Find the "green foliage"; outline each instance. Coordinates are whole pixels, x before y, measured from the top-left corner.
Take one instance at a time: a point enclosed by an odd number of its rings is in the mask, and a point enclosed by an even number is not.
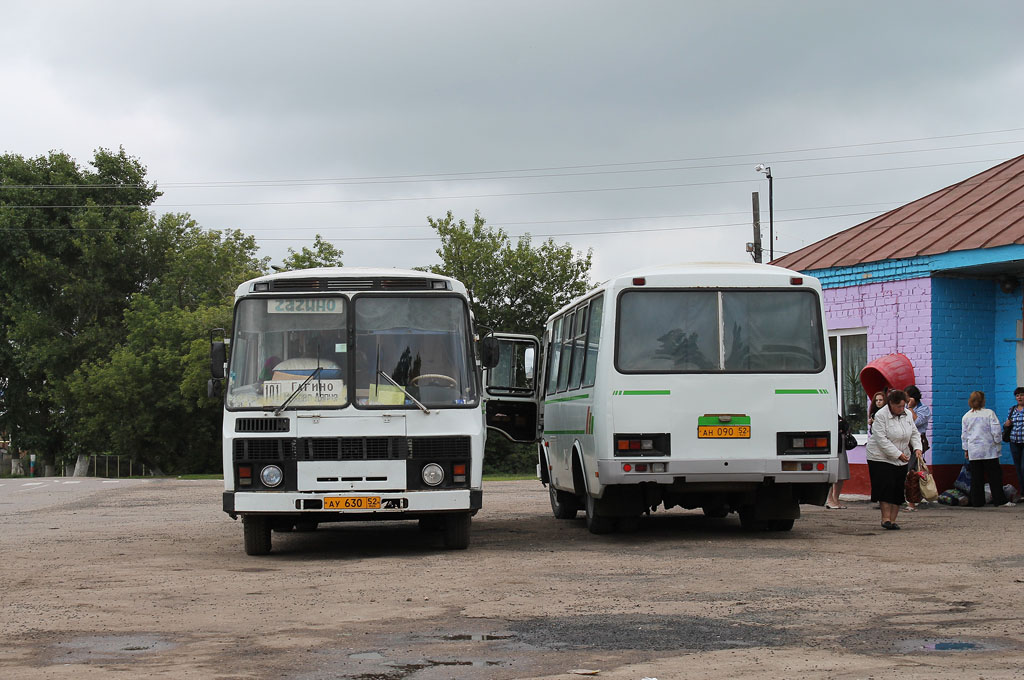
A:
[[[443,219],[428,218],[429,223],[437,232],[443,244],[437,251],[442,263],[428,268],[432,272],[454,277],[467,285],[473,296],[472,306],[477,325],[496,331],[542,335],[546,318],[588,290],[592,253],[574,252],[570,244],[557,244],[550,238],[534,248],[529,235],[512,240],[503,229],[489,227],[477,211],[471,226],[464,220],[456,221],[450,210]],[[537,455],[535,446],[512,444],[499,435],[488,436],[484,474],[528,473],[535,470]]]
[[[289,255],[282,261],[282,269],[287,270],[295,270],[319,267],[343,266],[342,259],[343,251],[329,242],[322,239],[321,234],[316,234],[313,248],[303,247],[300,252],[295,252],[292,248],[288,248]]]
[[[145,179],[145,167],[124,153],[99,149],[87,170],[61,152],[28,159],[15,155],[0,155],[0,235],[6,247],[0,251],[0,429],[10,431],[18,446],[41,454],[46,463],[80,454],[113,453],[132,456],[152,466],[174,469],[219,460],[219,411],[205,397],[205,375],[199,366],[208,371],[208,329],[230,323],[231,295],[239,282],[265,272],[267,261],[255,259],[255,240],[238,232],[206,232],[186,215],[167,214],[158,219],[147,209],[161,193]]]
[[[557,244],[550,238],[534,248],[530,235],[521,236],[514,242],[503,229],[489,227],[477,211],[472,226],[461,220],[456,222],[450,210],[443,219],[428,218],[428,222],[437,232],[443,244],[437,251],[442,263],[428,268],[431,272],[454,277],[466,284],[473,294],[473,309],[477,325],[506,332],[541,334],[547,317],[572,300],[588,290],[592,253],[574,253],[570,244]]]

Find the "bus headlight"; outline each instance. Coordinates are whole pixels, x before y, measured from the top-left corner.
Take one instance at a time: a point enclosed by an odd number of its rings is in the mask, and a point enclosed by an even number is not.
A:
[[[441,466],[436,463],[429,463],[422,468],[421,476],[424,483],[427,485],[432,487],[437,486],[443,482],[444,478],[444,471]]]
[[[260,473],[260,479],[263,485],[270,488],[280,485],[283,480],[283,473],[280,467],[273,465],[268,465],[263,468]]]

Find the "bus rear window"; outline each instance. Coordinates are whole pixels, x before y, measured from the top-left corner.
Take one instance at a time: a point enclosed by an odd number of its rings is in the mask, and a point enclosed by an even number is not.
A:
[[[619,301],[616,345],[616,367],[623,373],[649,373],[706,372],[755,373],[820,372],[825,366],[824,344],[818,297],[809,290],[728,290],[674,290],[626,291]]]

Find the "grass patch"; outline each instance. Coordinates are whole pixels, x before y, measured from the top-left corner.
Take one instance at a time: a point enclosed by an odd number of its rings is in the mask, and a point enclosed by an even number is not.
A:
[[[219,473],[217,474],[192,474],[178,475],[176,478],[186,480],[223,480],[223,475]]]
[[[489,474],[483,476],[483,481],[514,481],[537,480],[536,474]]]

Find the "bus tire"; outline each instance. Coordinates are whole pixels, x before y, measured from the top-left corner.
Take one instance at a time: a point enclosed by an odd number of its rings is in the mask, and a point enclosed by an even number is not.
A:
[[[470,512],[461,512],[457,513],[451,513],[445,516],[443,540],[445,548],[462,550],[468,548],[470,540],[471,516]]]
[[[557,519],[567,520],[576,518],[580,505],[578,498],[574,495],[570,493],[556,489],[553,483],[549,482],[548,487],[551,507],[554,515]]]
[[[598,514],[598,503],[600,502],[588,493],[586,495],[586,525],[590,533],[598,535],[612,533],[615,528],[615,523],[614,518],[605,516]]]
[[[243,520],[244,546],[246,554],[252,556],[269,554],[271,550],[271,522],[267,516],[259,515],[244,515]]]
[[[768,522],[768,529],[771,531],[789,531],[793,528],[795,521],[794,519],[776,519]]]
[[[419,530],[426,532],[434,532],[444,530],[445,521],[444,517],[440,515],[427,515],[419,518],[418,523]]]

